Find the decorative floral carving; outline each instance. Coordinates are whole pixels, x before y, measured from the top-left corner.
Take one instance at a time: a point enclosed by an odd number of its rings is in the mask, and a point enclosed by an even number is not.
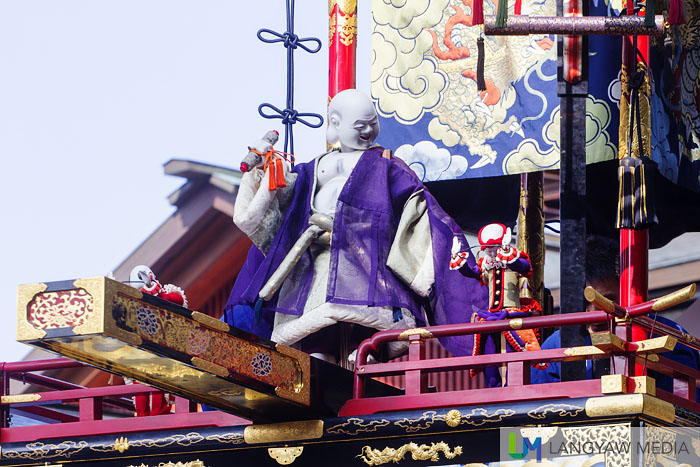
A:
[[[159,322],[156,316],[152,311],[145,307],[142,307],[137,310],[137,324],[139,329],[145,332],[148,336],[153,337],[157,334],[161,327]]]
[[[38,293],[28,306],[27,319],[36,329],[53,329],[79,326],[86,322],[88,314],[92,312],[93,308],[93,298],[83,289],[76,289],[63,291]]]
[[[260,352],[255,355],[251,361],[251,365],[254,374],[261,377],[266,376],[270,374],[272,369],[272,363],[271,358],[269,353],[264,352]]]
[[[204,354],[207,350],[210,342],[209,337],[207,333],[198,328],[193,328],[191,331],[188,339],[187,348],[189,354],[197,356]]]

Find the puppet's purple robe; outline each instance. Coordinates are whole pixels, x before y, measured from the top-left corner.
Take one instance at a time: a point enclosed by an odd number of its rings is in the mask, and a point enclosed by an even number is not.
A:
[[[488,290],[478,282],[478,269],[471,254],[465,266],[472,273],[470,278],[449,270],[449,262],[453,238],[457,236],[467,249],[467,242],[460,228],[443,210],[411,169],[399,158],[382,158],[382,148],[374,147],[365,151],[347,180],[338,198],[331,239],[329,276],[326,293],[326,302],[363,306],[389,306],[408,309],[419,323],[434,325],[468,322],[473,312],[488,309]],[[252,332],[262,337],[270,337],[275,312],[301,316],[310,289],[313,275],[313,259],[311,249],[306,251],[280,289],[263,307],[263,320],[259,325],[254,322],[251,311],[260,290],[308,226],[315,163],[299,163],[292,170],[298,174],[292,200],[286,211],[279,230],[266,256],[253,246],[233,288],[225,309],[224,320],[232,325]],[[411,195],[423,189],[430,222],[435,282],[429,298],[420,297],[392,273],[386,264],[404,205]],[[469,337],[441,339],[442,344],[454,355],[470,355],[473,340]]]

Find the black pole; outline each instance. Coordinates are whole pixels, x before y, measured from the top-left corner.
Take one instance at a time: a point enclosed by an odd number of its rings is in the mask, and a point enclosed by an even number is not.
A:
[[[561,150],[560,171],[560,313],[581,312],[585,310],[585,301],[583,293],[586,283],[585,259],[586,255],[586,222],[585,211],[586,189],[586,102],[588,91],[588,41],[586,36],[581,36],[582,70],[582,80],[573,85],[563,78],[563,55],[564,43],[563,36],[558,36],[558,94],[560,98],[560,146]],[[562,347],[582,346],[587,344],[587,332],[584,326],[566,326],[560,330]],[[561,381],[569,381],[585,379],[586,375],[585,360],[574,362],[563,362],[561,366]],[[558,0],[557,5],[558,15],[562,17],[564,9],[564,0]],[[588,14],[588,1],[582,0],[583,16]]]

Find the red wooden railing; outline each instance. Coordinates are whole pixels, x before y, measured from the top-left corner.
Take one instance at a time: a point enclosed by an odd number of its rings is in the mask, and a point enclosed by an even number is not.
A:
[[[0,378],[2,390],[0,405],[2,416],[0,428],[0,442],[32,441],[45,438],[78,436],[211,426],[227,426],[249,424],[247,420],[219,411],[198,412],[197,404],[184,398],[175,397],[174,413],[145,417],[134,417],[134,407],[131,397],[138,395],[148,395],[162,391],[145,385],[139,384],[93,387],[85,387],[37,373],[42,371],[85,367],[81,363],[65,358],[54,359],[8,363],[0,363]],[[30,393],[9,394],[11,379],[35,385],[48,390]],[[12,426],[10,422],[10,410],[28,417],[41,420],[44,424],[29,426]],[[65,412],[66,404],[77,404],[77,415]],[[110,419],[103,417],[105,409],[111,410]],[[59,410],[59,404],[64,411]]]
[[[361,344],[357,353],[353,397],[341,410],[341,415],[358,415],[390,410],[406,410],[422,408],[493,403],[497,402],[582,397],[602,395],[600,380],[588,380],[529,385],[530,366],[535,363],[601,359],[623,354],[643,366],[628,365],[617,372],[631,377],[641,368],[653,370],[674,379],[674,393],[658,390],[657,397],[700,413],[700,406],[695,399],[695,388],[700,376],[699,371],[661,357],[656,362],[650,361],[643,352],[645,343],[623,341],[623,348],[601,352],[599,348],[593,346],[463,357],[425,359],[425,342],[429,339],[478,334],[499,333],[516,329],[529,329],[607,323],[614,325],[610,317],[623,318],[627,323],[635,319],[643,326],[651,326],[649,320],[638,317],[673,306],[692,297],[696,288],[693,284],[681,290],[655,300],[624,307],[617,305],[601,296],[591,288],[586,289],[586,298],[605,310],[497,321],[489,321],[429,327],[413,330],[392,330],[379,332]],[[486,367],[507,367],[508,385],[504,387],[436,393],[428,390],[427,379],[430,373],[459,370],[482,369]],[[405,395],[374,398],[364,398],[366,378],[405,375]],[[395,341],[409,341],[408,361],[398,362],[367,364],[368,355],[379,350],[380,346]],[[687,346],[700,350],[700,342],[696,339],[667,326],[656,325],[655,333],[674,337]]]

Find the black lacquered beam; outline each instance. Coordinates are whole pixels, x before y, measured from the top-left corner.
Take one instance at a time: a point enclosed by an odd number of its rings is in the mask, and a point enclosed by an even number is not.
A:
[[[663,35],[664,24],[663,15],[655,15],[655,27],[645,27],[643,16],[630,16],[614,17],[596,16],[574,17],[538,17],[523,15],[509,15],[507,21],[507,28],[495,28],[496,16],[490,15],[484,17],[484,30],[486,35],[518,35],[541,34],[590,35]]]

